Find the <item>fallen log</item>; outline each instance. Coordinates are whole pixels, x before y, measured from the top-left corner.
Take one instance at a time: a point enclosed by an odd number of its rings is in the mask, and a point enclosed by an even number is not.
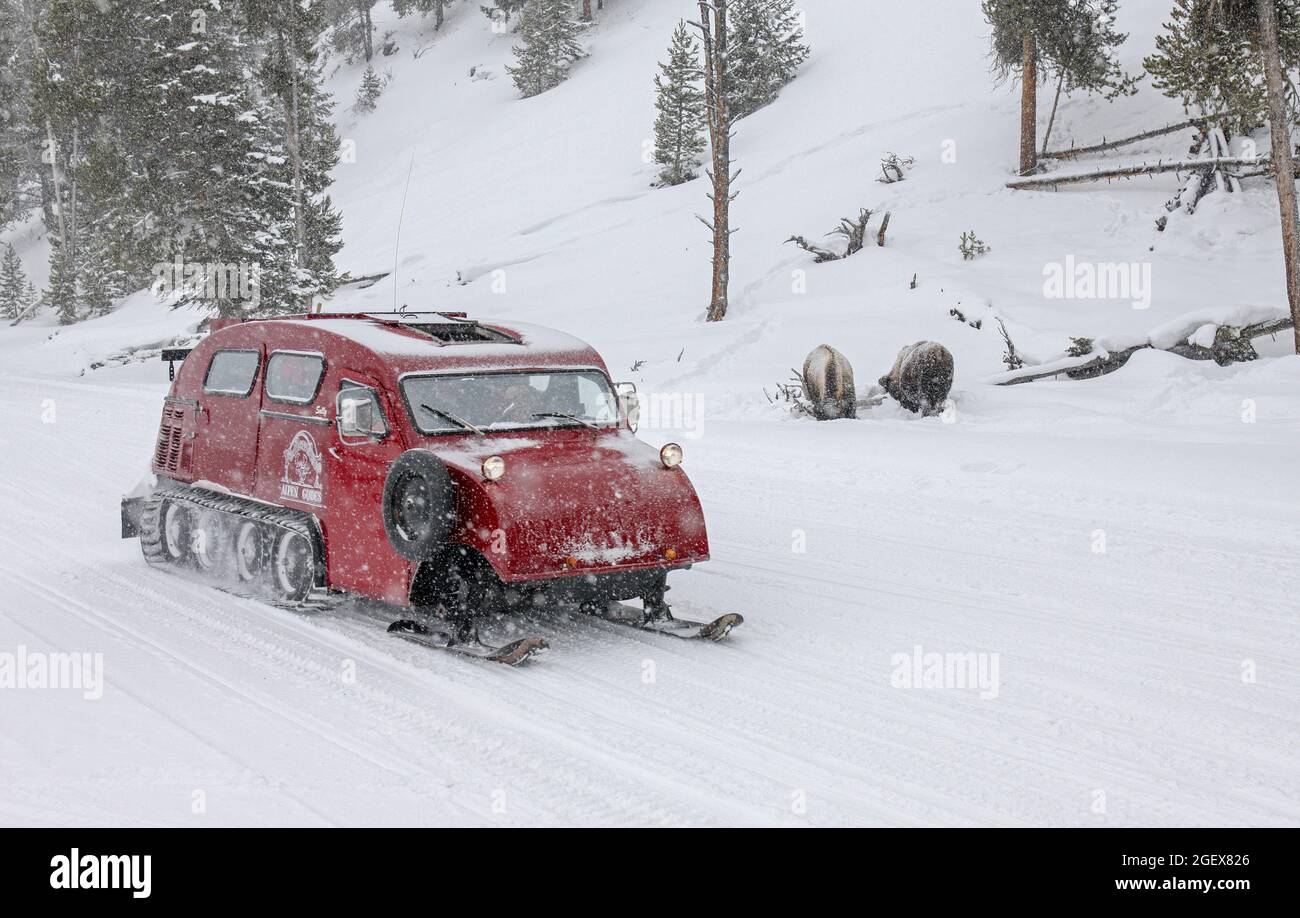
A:
[[[1094,356],[1085,355],[1064,358],[1039,367],[1029,367],[996,377],[993,384],[1001,386],[1017,385],[1047,378],[1057,378],[1063,375],[1073,380],[1091,379],[1119,370],[1138,350],[1159,349],[1191,360],[1213,360],[1220,366],[1257,359],[1252,343],[1253,339],[1293,328],[1293,320],[1288,316],[1238,327],[1220,325],[1215,331],[1213,343],[1209,346],[1191,340],[1195,335],[1196,329],[1168,347],[1160,348],[1150,341],[1114,351],[1105,351]]]
[[[1116,140],[1088,146],[1071,148],[1067,150],[1047,151],[1041,153],[1039,159],[1069,159],[1094,153],[1103,152],[1172,133],[1192,127],[1202,127],[1214,118],[1200,117],[1177,123]]]
[[[1221,157],[1210,159],[1177,160],[1098,169],[1083,173],[1052,174],[1020,179],[1007,183],[1007,187],[1014,190],[1055,189],[1063,185],[1076,184],[1175,172],[1201,171],[1243,166],[1258,166],[1260,161],[1259,157]]]

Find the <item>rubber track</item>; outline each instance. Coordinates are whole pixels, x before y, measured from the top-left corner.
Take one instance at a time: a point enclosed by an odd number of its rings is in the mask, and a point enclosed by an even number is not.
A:
[[[162,507],[166,501],[180,502],[192,507],[224,514],[243,520],[248,520],[306,537],[313,548],[316,587],[325,587],[325,565],[323,536],[316,518],[304,512],[270,505],[233,495],[219,493],[196,487],[180,485],[162,488],[154,492],[145,503],[141,513],[140,536],[142,551],[147,562],[155,566],[172,567],[163,545]]]

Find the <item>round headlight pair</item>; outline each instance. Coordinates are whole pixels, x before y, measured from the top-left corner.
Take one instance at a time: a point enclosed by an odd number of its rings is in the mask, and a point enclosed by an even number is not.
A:
[[[661,448],[660,453],[661,462],[667,468],[676,468],[683,462],[683,453],[682,449],[678,444],[672,443],[668,443]]]
[[[493,455],[487,458],[483,462],[481,468],[482,474],[485,479],[489,481],[496,481],[503,477],[505,473],[505,463],[502,457]]]

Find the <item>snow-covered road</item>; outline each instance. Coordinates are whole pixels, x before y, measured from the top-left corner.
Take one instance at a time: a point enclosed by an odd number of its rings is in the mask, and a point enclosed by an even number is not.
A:
[[[1126,424],[1133,389],[1042,384],[1017,391],[1014,415],[993,395],[970,397],[956,424],[895,419],[818,425],[773,419],[718,421],[686,453],[710,523],[714,561],[676,579],[672,598],[683,612],[743,611],[747,624],[721,645],[694,644],[556,616],[528,626],[551,638],[553,652],[516,671],[424,650],[386,636],[384,610],[356,608],[308,616],[265,606],[146,568],[135,542],[116,541],[118,497],[138,479],[152,444],[163,386],[131,372],[72,379],[0,373],[0,652],[102,652],[106,685],[99,701],[74,690],[0,689],[0,824],[235,824],[1294,824],[1300,821],[1295,502],[1279,499],[1295,471],[1295,440],[1261,424],[1250,441],[1223,427]],[[976,654],[987,682],[966,688],[903,687],[918,652]]]

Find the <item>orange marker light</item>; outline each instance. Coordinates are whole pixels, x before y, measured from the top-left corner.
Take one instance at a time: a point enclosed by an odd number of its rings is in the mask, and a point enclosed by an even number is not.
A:
[[[673,560],[677,557],[677,553],[675,549],[669,548],[664,553],[665,558],[669,560]]]

